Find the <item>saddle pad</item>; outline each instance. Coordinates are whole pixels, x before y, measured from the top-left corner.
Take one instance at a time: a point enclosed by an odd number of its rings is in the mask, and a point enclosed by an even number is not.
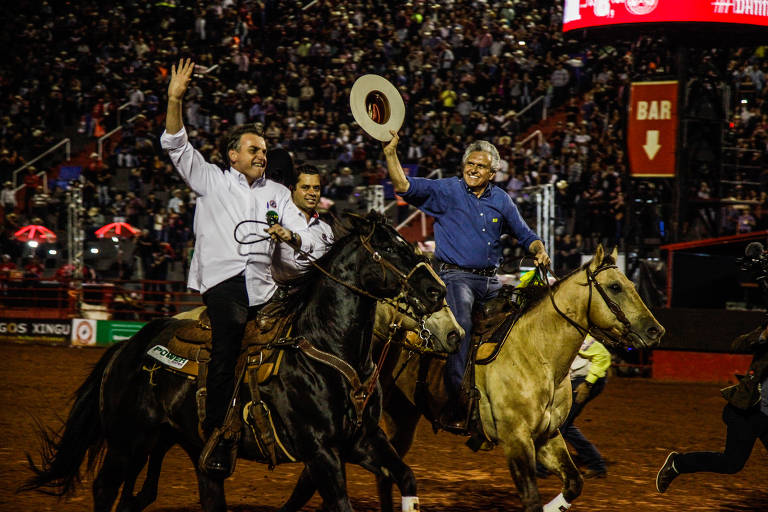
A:
[[[145,353],[150,357],[164,365],[166,369],[184,374],[193,379],[197,379],[199,368],[198,360],[187,358],[175,353],[165,346],[161,345],[154,345]],[[259,384],[263,384],[270,378],[278,373],[283,357],[283,350],[276,350],[261,364],[257,373]],[[249,382],[249,373],[245,372],[244,382]],[[208,358],[200,361],[207,362]]]

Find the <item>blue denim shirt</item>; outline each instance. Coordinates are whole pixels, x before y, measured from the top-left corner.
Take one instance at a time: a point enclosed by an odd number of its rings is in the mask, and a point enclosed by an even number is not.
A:
[[[506,192],[490,183],[480,198],[472,193],[461,178],[455,177],[436,180],[412,177],[408,178],[410,185],[408,191],[400,195],[404,200],[435,218],[434,230],[436,245],[436,259],[464,267],[481,268],[498,265],[502,258],[502,247],[499,236],[505,231],[516,238],[526,250],[534,240],[541,240],[528,226],[522,218],[514,202]]]

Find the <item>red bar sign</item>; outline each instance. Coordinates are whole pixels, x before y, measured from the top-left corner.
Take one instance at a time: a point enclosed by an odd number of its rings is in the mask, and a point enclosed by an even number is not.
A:
[[[677,111],[678,81],[660,81],[658,82],[636,82],[631,84],[627,143],[630,163],[630,172],[633,177],[675,177],[675,171],[678,116]]]

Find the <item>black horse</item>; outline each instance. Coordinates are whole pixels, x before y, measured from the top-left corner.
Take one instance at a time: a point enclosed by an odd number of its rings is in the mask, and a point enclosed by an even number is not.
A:
[[[163,452],[163,445],[180,444],[193,461],[197,461],[204,444],[199,436],[194,382],[171,371],[145,371],[151,363],[146,353],[158,340],[165,340],[177,327],[178,320],[158,320],[147,325],[130,340],[110,348],[75,394],[75,401],[63,429],[57,434],[42,432],[42,467],[29,463],[35,474],[20,490],[40,489],[63,497],[79,483],[81,465],[88,453],[88,470],[99,468],[93,485],[94,511],[109,511],[123,488],[117,511],[140,510],[149,502],[145,492],[133,497],[134,485],[152,450]],[[380,216],[371,212],[367,217],[349,217],[350,233],[337,241],[327,255],[316,262],[326,272],[312,271],[299,279],[299,292],[293,296],[291,306],[298,311],[291,335],[309,342],[313,347],[347,361],[363,382],[375,371],[370,348],[376,300],[406,293],[412,305],[425,314],[441,308],[446,288],[410,245]],[[377,474],[387,474],[397,482],[403,496],[416,498],[416,484],[411,469],[401,461],[378,424],[382,406],[378,387],[358,418],[350,384],[339,371],[306,356],[303,351],[286,347],[280,373],[261,387],[261,396],[271,409],[276,430],[287,452],[303,464],[317,486],[328,510],[351,511],[343,463],[354,462]],[[210,478],[198,469],[197,473],[202,510],[226,511],[223,481]],[[265,462],[250,428],[243,428],[238,455],[243,458]],[[239,391],[247,397],[246,385]],[[291,461],[283,455],[279,462]]]

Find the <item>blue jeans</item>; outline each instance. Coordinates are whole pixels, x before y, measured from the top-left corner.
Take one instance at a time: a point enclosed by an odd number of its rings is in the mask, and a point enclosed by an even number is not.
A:
[[[446,300],[457,321],[465,331],[465,335],[457,352],[448,356],[444,375],[447,391],[457,398],[460,391],[471,343],[472,323],[472,312],[475,302],[482,304],[496,296],[502,285],[496,276],[490,277],[482,276],[458,270],[447,270],[440,273],[441,278],[446,284]]]

